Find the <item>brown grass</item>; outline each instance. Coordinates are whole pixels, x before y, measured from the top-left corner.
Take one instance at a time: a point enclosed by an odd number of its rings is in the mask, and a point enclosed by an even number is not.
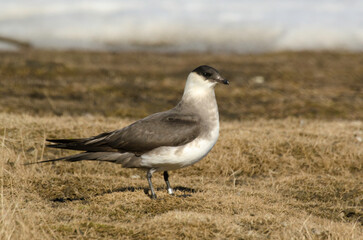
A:
[[[50,114],[79,116],[89,114],[118,117],[131,117],[138,118],[173,107],[181,96],[187,74],[198,65],[208,64],[220,70],[222,75],[230,79],[231,87],[221,87],[216,90],[222,119],[229,120],[264,118],[284,118],[293,116],[314,119],[363,119],[363,67],[363,53],[327,52],[286,52],[252,55],[200,53],[122,53],[30,50],[10,53],[0,52],[0,111],[11,113],[26,113],[38,116],[46,116]]]
[[[198,164],[188,168],[171,172],[171,183],[177,189],[175,197],[167,195],[161,174],[154,174],[153,182],[157,188],[158,199],[153,201],[142,192],[147,186],[144,172],[132,169],[123,169],[114,164],[89,162],[71,163],[60,162],[52,164],[24,166],[23,163],[62,156],[70,152],[44,148],[45,137],[83,137],[122,127],[129,124],[132,120],[91,116],[38,117],[25,114],[0,113],[1,208],[0,227],[0,239],[156,239],[209,239],[213,238],[222,239],[363,239],[363,218],[362,137],[363,123],[359,121],[343,120],[312,120],[293,118],[273,120],[222,121],[220,139],[210,154]]]
[[[0,239],[212,239],[362,239],[363,233],[363,107],[363,54],[342,52],[285,52],[251,55],[197,53],[119,53],[29,50],[16,52],[0,52]],[[224,76],[231,80],[231,86],[216,88],[222,122],[219,142],[207,157],[192,167],[171,172],[171,184],[176,190],[176,197],[167,195],[161,174],[154,174],[153,182],[157,189],[158,200],[152,201],[142,192],[147,185],[144,172],[133,169],[123,169],[114,164],[90,162],[64,163],[24,166],[23,163],[63,156],[71,152],[65,150],[45,149],[45,138],[64,138],[86,137],[125,126],[135,119],[172,107],[180,98],[187,73],[200,64],[209,64],[220,70]]]

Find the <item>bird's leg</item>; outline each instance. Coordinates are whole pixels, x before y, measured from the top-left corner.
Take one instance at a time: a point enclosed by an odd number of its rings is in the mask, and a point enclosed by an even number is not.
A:
[[[151,170],[148,170],[147,174],[147,178],[149,185],[151,193],[150,197],[151,199],[155,199],[157,198],[153,187],[151,179],[152,177],[153,172],[156,170],[153,169],[149,169]]]
[[[174,193],[173,189],[171,187],[168,179],[169,177],[169,175],[167,171],[164,171],[164,179],[166,183],[167,186],[167,190],[170,195],[173,195]]]

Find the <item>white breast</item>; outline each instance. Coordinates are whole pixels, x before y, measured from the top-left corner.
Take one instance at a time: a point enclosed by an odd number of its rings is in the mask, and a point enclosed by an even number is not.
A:
[[[176,147],[160,147],[142,155],[141,158],[142,159],[141,164],[142,167],[153,168],[157,171],[162,171],[173,170],[189,166],[199,161],[207,155],[210,151],[217,141],[219,134],[219,124],[218,122],[211,132],[208,138],[197,138],[191,142],[185,145]]]

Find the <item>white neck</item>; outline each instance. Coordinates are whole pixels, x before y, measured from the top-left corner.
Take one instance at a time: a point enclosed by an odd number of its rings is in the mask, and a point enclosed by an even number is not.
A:
[[[185,87],[183,97],[181,98],[185,99],[188,98],[197,99],[204,98],[209,96],[213,96],[214,98],[214,88],[216,84],[203,79],[201,76],[193,72],[191,73],[190,73],[187,79]]]

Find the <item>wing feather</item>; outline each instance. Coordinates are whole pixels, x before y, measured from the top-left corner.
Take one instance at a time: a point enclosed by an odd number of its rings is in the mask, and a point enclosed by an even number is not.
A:
[[[130,125],[122,129],[97,135],[93,137],[81,139],[49,139],[49,141],[57,144],[49,145],[48,146],[56,148],[61,148],[86,151],[90,152],[105,151],[110,152],[114,151],[123,152],[132,152],[137,154],[141,154],[161,146],[180,146],[192,141],[200,134],[200,117],[194,114],[187,114],[169,110],[169,111],[153,114]]]

